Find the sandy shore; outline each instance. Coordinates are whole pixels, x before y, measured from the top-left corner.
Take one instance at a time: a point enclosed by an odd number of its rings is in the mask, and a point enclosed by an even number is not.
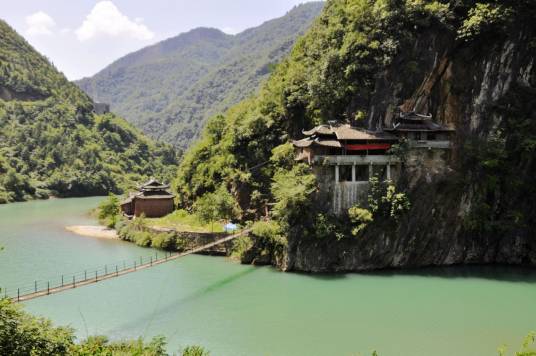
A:
[[[98,238],[109,239],[117,239],[118,237],[117,232],[113,229],[108,228],[103,226],[66,226],[66,230],[70,231],[79,235]]]

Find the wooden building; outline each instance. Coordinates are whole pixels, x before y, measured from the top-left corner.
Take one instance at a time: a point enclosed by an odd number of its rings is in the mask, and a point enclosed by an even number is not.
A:
[[[333,122],[329,124],[317,126],[310,130],[303,132],[305,138],[293,141],[297,160],[310,164],[320,186],[319,192],[331,211],[336,214],[343,214],[356,203],[366,204],[370,179],[374,177],[382,181],[396,182],[400,176],[403,163],[410,176],[411,182],[416,181],[423,175],[435,174],[446,169],[451,145],[453,130],[432,120],[432,116],[420,115],[412,112],[400,114],[391,127],[378,131],[372,131]],[[399,144],[396,156],[392,153],[391,146]]]
[[[420,146],[428,144],[429,148],[450,148],[450,144],[454,130],[448,127],[433,121],[431,115],[424,115],[413,112],[409,112],[407,113],[399,113],[399,115],[394,121],[392,127],[387,127],[384,130],[395,135],[400,139],[404,139],[414,143],[414,146]],[[421,143],[419,145],[415,143]]]
[[[169,192],[169,185],[165,185],[151,178],[151,180],[139,187],[139,191],[135,193],[131,193],[128,198],[121,203],[121,209],[124,214],[129,217],[135,216],[137,217],[143,214],[147,217],[155,218],[164,216],[174,211],[174,195]]]

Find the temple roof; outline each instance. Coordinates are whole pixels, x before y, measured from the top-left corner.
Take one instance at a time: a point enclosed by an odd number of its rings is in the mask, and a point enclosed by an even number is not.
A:
[[[384,129],[391,132],[396,131],[418,131],[439,132],[454,131],[454,130],[444,125],[434,122],[431,115],[426,115],[418,114],[414,112],[410,112],[406,113],[400,113],[400,117],[396,119],[392,127],[388,128]]]
[[[326,147],[333,147],[338,148],[342,147],[342,146],[339,141],[335,140],[324,139],[314,138],[309,137],[301,140],[299,140],[293,141],[294,146],[300,148],[304,147],[308,147],[312,145]]]
[[[333,136],[338,140],[392,140],[394,141],[398,139],[394,136],[385,132],[375,132],[359,128],[353,127],[347,124],[341,125],[319,125],[308,131],[302,131],[304,135],[309,136]]]

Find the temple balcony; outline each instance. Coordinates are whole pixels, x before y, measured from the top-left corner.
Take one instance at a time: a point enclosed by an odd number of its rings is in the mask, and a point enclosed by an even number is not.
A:
[[[400,159],[398,157],[391,155],[316,155],[313,161],[315,164],[326,165],[382,165],[395,164],[400,163]]]

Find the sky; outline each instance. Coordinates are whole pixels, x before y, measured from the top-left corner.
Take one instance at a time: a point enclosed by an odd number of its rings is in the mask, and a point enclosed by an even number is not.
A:
[[[71,80],[93,75],[115,60],[133,51],[198,27],[211,27],[218,28],[227,33],[234,34],[258,25],[270,19],[282,16],[293,7],[309,0],[16,0],[0,0],[0,17],[10,25],[41,53],[48,57],[50,61]]]

